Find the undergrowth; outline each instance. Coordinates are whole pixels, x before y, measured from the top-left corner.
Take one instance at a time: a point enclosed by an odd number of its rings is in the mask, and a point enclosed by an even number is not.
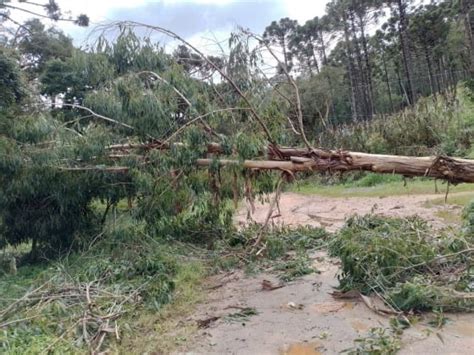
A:
[[[159,241],[147,234],[144,224],[127,218],[119,219],[114,227],[104,231],[88,249],[47,265],[24,266],[20,267],[17,274],[0,278],[0,352],[14,354],[31,354],[46,352],[61,354],[66,353],[99,352],[117,345],[119,340],[134,327],[132,314],[143,312],[156,313],[165,305],[173,300],[176,283],[185,269],[185,264],[179,260],[185,256],[188,261],[192,253]],[[199,267],[195,267],[195,273],[199,272]]]
[[[345,290],[356,289],[365,294],[376,293],[395,309],[403,311],[418,311],[438,309],[457,311],[474,311],[474,271],[473,267],[474,241],[471,222],[466,221],[466,231],[462,232],[455,231],[435,232],[419,217],[403,218],[389,218],[371,215],[361,217],[353,217],[348,220],[345,226],[330,243],[329,248],[330,254],[341,259],[340,289]],[[472,205],[465,211],[469,217]]]
[[[253,225],[240,231],[229,229],[208,245],[202,238],[202,244],[190,243],[184,238],[171,239],[172,229],[160,236],[150,234],[153,230],[143,221],[137,220],[128,213],[123,213],[117,218],[108,222],[103,232],[96,236],[91,243],[80,252],[74,252],[59,260],[32,265],[23,265],[13,272],[10,268],[11,261],[16,255],[12,252],[3,252],[2,275],[0,281],[0,352],[8,354],[31,354],[46,352],[59,354],[97,352],[106,350],[121,351],[150,350],[171,351],[191,330],[176,324],[177,320],[192,310],[193,305],[202,299],[202,281],[207,274],[235,267],[244,267],[255,270],[272,269],[285,282],[315,271],[307,254],[309,250],[326,245],[328,235],[323,229],[304,227],[293,229],[275,227],[265,231],[261,251],[258,256],[247,251],[262,227]],[[145,336],[156,341],[153,350],[143,342]],[[184,221],[178,229],[180,233],[195,222]],[[168,337],[168,333],[181,335]],[[159,228],[164,231],[163,223]]]

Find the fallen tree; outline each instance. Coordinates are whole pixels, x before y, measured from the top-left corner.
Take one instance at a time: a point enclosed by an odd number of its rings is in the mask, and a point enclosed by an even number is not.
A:
[[[416,157],[404,156],[371,154],[355,152],[334,152],[328,157],[319,157],[313,152],[307,155],[315,155],[311,158],[291,156],[289,161],[267,160],[245,160],[242,164],[244,168],[251,169],[272,169],[295,172],[298,171],[329,171],[334,172],[339,171],[343,172],[348,171],[368,171],[377,173],[392,174],[398,174],[411,177],[420,176],[428,177],[446,180],[453,183],[474,183],[474,160],[461,159],[441,156],[435,157]],[[213,163],[213,159],[197,159],[197,166],[209,166]],[[240,164],[239,160],[226,160],[222,159],[218,161],[220,165],[231,165]]]
[[[294,148],[290,147],[280,148],[270,146],[266,151],[266,155],[269,160],[251,160],[217,159],[218,166],[240,165],[245,169],[268,170],[278,170],[290,172],[312,171],[319,172],[332,172],[365,171],[384,174],[397,174],[412,177],[427,177],[444,180],[454,183],[474,183],[474,160],[465,159],[442,156],[420,157],[391,155],[370,154],[366,153],[345,151],[332,151],[320,149],[309,150],[305,148]],[[112,167],[86,167],[64,168],[64,170],[103,170],[122,173],[128,171],[128,167],[122,166]],[[133,145],[113,145],[113,149],[148,148],[160,148],[142,144]],[[208,167],[216,163],[216,159],[204,158],[196,161],[197,167]],[[213,143],[207,146],[209,154],[223,152],[218,144]],[[112,159],[130,156],[127,153],[122,155],[111,155]],[[169,148],[168,144],[165,149]]]

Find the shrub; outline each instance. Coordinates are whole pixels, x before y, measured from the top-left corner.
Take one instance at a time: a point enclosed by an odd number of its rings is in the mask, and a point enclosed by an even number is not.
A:
[[[457,310],[474,309],[474,305],[469,286],[472,279],[472,271],[469,265],[473,262],[472,244],[473,238],[468,238],[462,233],[436,236],[423,220],[416,217],[408,218],[389,218],[371,215],[360,217],[353,217],[348,220],[345,226],[330,243],[330,254],[341,258],[342,270],[339,278],[341,290],[357,289],[366,294],[376,292],[395,308],[402,310],[427,310],[438,308]],[[460,272],[453,273],[453,269]]]

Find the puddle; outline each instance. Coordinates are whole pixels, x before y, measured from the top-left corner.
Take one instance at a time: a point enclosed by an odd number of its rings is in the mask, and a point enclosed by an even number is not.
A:
[[[290,345],[284,348],[280,353],[282,355],[319,355],[323,354],[317,349],[320,349],[324,346],[320,343],[316,342],[311,342],[313,343],[298,343]]]

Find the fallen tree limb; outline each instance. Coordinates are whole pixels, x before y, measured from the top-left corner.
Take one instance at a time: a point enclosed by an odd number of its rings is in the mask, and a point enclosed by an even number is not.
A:
[[[371,154],[356,152],[315,150],[309,151],[304,148],[279,148],[287,160],[247,160],[243,161],[227,159],[218,159],[220,166],[239,165],[246,169],[267,170],[277,170],[295,172],[301,171],[330,172],[363,171],[386,174],[397,174],[412,177],[418,176],[423,177],[428,177],[445,180],[454,183],[474,183],[474,160],[438,156],[428,157],[419,157]],[[59,168],[66,171],[79,171],[92,170],[123,173],[128,171],[128,167],[122,166],[112,167],[83,167]],[[208,167],[215,163],[213,159],[197,159],[196,164],[200,167]],[[288,155],[292,153],[296,155]]]

